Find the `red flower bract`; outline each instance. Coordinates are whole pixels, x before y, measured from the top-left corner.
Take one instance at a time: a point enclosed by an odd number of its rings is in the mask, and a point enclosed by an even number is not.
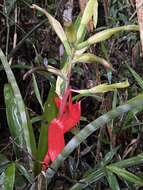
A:
[[[58,116],[52,120],[49,126],[48,131],[48,151],[43,161],[43,169],[47,169],[50,163],[55,160],[59,153],[61,152],[65,145],[64,134],[74,127],[80,120],[81,110],[80,106],[80,102],[78,102],[74,104],[72,101],[71,93],[69,89],[62,98],[55,98],[55,102],[60,111]],[[67,104],[65,98],[67,94],[68,95],[68,102]],[[63,109],[59,109],[62,107],[61,106],[63,107]],[[61,110],[62,110],[62,114],[61,111]],[[65,106],[64,104],[65,102]]]

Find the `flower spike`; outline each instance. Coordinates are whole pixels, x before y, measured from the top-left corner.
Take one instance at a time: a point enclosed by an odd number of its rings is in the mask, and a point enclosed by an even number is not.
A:
[[[47,169],[50,163],[55,160],[58,155],[63,149],[65,145],[64,134],[74,127],[75,127],[78,122],[80,121],[81,109],[80,102],[74,103],[72,101],[71,91],[69,89],[64,95],[62,98],[55,98],[55,103],[58,109],[59,109],[59,113],[56,119],[55,117],[51,122],[48,129],[48,150],[43,161],[43,168],[44,170]],[[68,98],[68,104],[66,100],[66,99]],[[63,106],[62,108],[60,107]]]

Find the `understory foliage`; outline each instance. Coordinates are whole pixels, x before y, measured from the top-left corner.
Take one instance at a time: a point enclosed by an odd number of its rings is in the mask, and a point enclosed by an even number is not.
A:
[[[0,144],[0,189],[8,190],[31,189],[68,189],[72,190],[87,189],[105,189],[109,188],[113,190],[128,189],[139,189],[143,186],[142,163],[143,165],[142,140],[143,80],[141,74],[142,68],[140,54],[139,29],[135,13],[135,6],[133,1],[122,0],[106,1],[93,0],[74,2],[70,0],[66,2],[62,1],[57,3],[52,1],[28,1],[6,0],[1,4],[0,21],[3,29],[0,29],[1,37],[0,44],[1,100],[2,108],[0,120],[0,129],[1,133]]]

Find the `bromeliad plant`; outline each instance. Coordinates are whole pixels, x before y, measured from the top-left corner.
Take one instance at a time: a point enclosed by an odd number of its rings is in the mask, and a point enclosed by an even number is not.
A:
[[[95,44],[111,37],[112,35],[122,31],[138,31],[138,26],[134,25],[130,25],[118,27],[112,29],[108,29],[97,33],[92,36],[86,40],[83,38],[85,35],[88,22],[93,18],[95,28],[96,28],[98,17],[98,4],[97,0],[89,0],[86,7],[78,27],[74,24],[70,24],[70,26],[66,26],[66,30],[64,30],[59,22],[54,18],[45,10],[35,4],[30,7],[37,10],[41,12],[47,16],[49,22],[61,41],[65,49],[66,54],[65,63],[61,64],[63,65],[61,72],[66,80],[60,77],[57,78],[56,87],[56,94],[63,99],[64,105],[61,104],[59,114],[62,115],[61,111],[65,105],[67,100],[66,94],[70,87],[70,80],[71,72],[74,67],[78,62],[93,63],[97,62],[102,64],[105,68],[112,69],[112,67],[106,60],[95,55],[91,53],[85,53],[92,44]],[[44,162],[45,165],[48,166],[50,160],[53,161],[61,151],[64,146],[64,141],[62,140],[60,145],[55,146],[57,142],[59,142],[59,136],[57,137],[57,141],[52,142],[52,128],[53,132],[57,125],[57,131],[59,130],[61,123],[60,118],[57,123],[57,118],[50,123],[48,130],[49,131],[48,136],[48,152],[45,157]],[[129,86],[128,80],[124,82],[118,83],[110,85],[106,84],[102,84],[98,86],[94,87],[90,89],[78,90],[72,90],[78,93],[84,95],[84,94],[89,95],[97,93],[102,93],[110,91],[113,91],[118,88],[125,88]],[[67,127],[70,129],[75,126],[75,125],[80,119],[80,115],[76,113],[75,114],[79,115],[78,120],[76,119],[72,127],[68,127],[68,122],[65,121],[65,127]],[[71,120],[73,114],[73,122],[75,117],[71,109],[67,110],[71,116]],[[58,153],[52,153],[55,155],[51,157],[50,152],[54,151]],[[51,145],[55,150],[51,150]],[[68,105],[70,108],[70,103]],[[56,150],[57,146],[57,152]]]
[[[28,163],[26,167],[32,170],[32,175],[30,179],[39,173],[40,173],[41,169],[45,171],[47,182],[49,182],[64,160],[69,156],[72,151],[90,135],[105,124],[122,114],[127,112],[137,107],[142,103],[143,103],[142,96],[137,97],[123,105],[101,116],[97,119],[89,124],[78,133],[65,147],[64,134],[74,127],[80,120],[81,111],[80,102],[74,103],[72,101],[72,91],[73,91],[82,95],[91,95],[97,93],[103,93],[115,90],[119,88],[125,88],[129,86],[128,81],[107,85],[109,84],[102,84],[89,89],[75,90],[70,87],[70,79],[72,70],[76,64],[80,62],[85,63],[101,63],[105,68],[113,70],[112,66],[104,59],[91,53],[87,53],[88,48],[92,45],[106,40],[118,32],[127,31],[137,31],[139,30],[137,25],[128,25],[105,30],[97,33],[85,40],[87,23],[93,18],[94,27],[96,28],[98,17],[97,15],[98,11],[98,4],[97,0],[89,0],[78,26],[75,24],[71,24],[68,29],[64,30],[60,23],[45,10],[34,4],[30,7],[35,9],[46,15],[52,27],[61,41],[65,49],[65,62],[63,62],[60,70],[55,69],[56,73],[60,73],[57,78],[56,87],[52,86],[49,92],[48,99],[43,107],[42,102],[40,99],[40,95],[38,91],[34,92],[37,94],[37,98],[43,110],[42,123],[38,144],[38,148],[36,148],[35,138],[33,132],[30,120],[14,76],[6,58],[1,49],[0,52],[0,58],[6,72],[9,84],[5,85],[4,94],[5,92],[5,101],[7,114],[7,118],[11,134],[13,138],[27,154],[24,162]],[[107,176],[110,185],[112,188],[111,179],[117,182],[115,175],[113,173],[117,174],[117,165],[104,167],[109,163],[105,162],[104,166],[99,172],[101,177]],[[13,186],[15,175],[15,167],[20,170],[27,179],[30,174],[20,165],[11,163],[9,166],[12,171],[13,178],[11,188]],[[22,158],[18,148],[15,144],[14,148],[17,158]],[[85,188],[85,184],[77,184],[71,189],[80,189]],[[125,176],[128,181],[128,178],[129,173],[124,171]],[[90,183],[88,178],[82,180],[86,182]],[[36,82],[33,74],[33,80],[36,88]],[[142,184],[139,177],[139,181],[138,185]],[[110,161],[113,156],[110,155]],[[5,178],[7,178],[7,174],[5,173]],[[135,183],[135,180],[129,180]],[[96,176],[91,174],[92,176]]]

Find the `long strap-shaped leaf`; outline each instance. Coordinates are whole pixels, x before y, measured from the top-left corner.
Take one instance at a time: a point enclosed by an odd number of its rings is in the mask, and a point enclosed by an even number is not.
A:
[[[81,39],[84,32],[86,26],[91,19],[94,13],[94,17],[95,25],[97,24],[97,17],[98,1],[96,0],[90,0],[88,1],[83,14],[80,25],[79,26],[77,33],[77,41],[78,43]]]
[[[70,45],[68,41],[67,37],[60,23],[51,15],[45,10],[40,7],[37,5],[33,4],[31,7],[31,8],[36,9],[42,13],[45,14],[49,21],[52,27],[56,33],[57,35],[60,39],[64,46],[66,51],[69,56],[72,54]]]
[[[94,44],[104,41],[108,39],[113,35],[119,32],[126,31],[135,31],[133,32],[139,31],[139,29],[138,25],[125,25],[123,26],[117,27],[104,30],[93,35],[85,41],[77,45],[77,49],[81,49],[83,48],[91,45]]]
[[[119,176],[120,176],[128,181],[129,181],[138,185],[142,187],[143,185],[143,179],[140,177],[128,171],[123,168],[124,169],[114,166],[110,165],[106,167],[106,169],[114,173]]]
[[[107,68],[113,69],[112,68],[112,66],[104,59],[100,57],[90,53],[87,53],[83,54],[79,56],[75,56],[73,60],[73,63],[79,62],[88,63],[96,63],[94,62],[99,63],[101,64]]]
[[[10,84],[5,84],[4,89],[4,95],[6,110],[7,121],[11,135],[16,143],[22,147],[25,147],[25,140],[24,140],[22,131],[23,131],[21,124],[21,119],[19,115],[20,115],[17,104],[15,97],[13,93],[13,91]],[[21,155],[19,154],[21,150],[18,149],[20,148],[14,145],[14,150],[16,154],[16,155],[18,159]]]
[[[62,152],[53,163],[50,168],[46,171],[46,176],[48,180],[49,183],[52,177],[53,177],[55,173],[58,169],[63,161],[78,147],[81,142],[82,142],[94,132],[98,129],[103,126],[111,120],[114,119],[119,116],[137,107],[142,104],[143,104],[143,99],[139,98],[139,101],[137,98],[133,100],[135,101],[129,101],[131,102],[124,105],[122,105],[116,108],[101,116],[100,117],[89,124],[83,129],[75,136],[70,140],[70,141],[65,147]],[[52,168],[54,169],[51,169]]]
[[[26,144],[26,148],[29,154],[32,155],[31,145],[30,140],[30,136],[29,132],[28,123],[27,119],[26,112],[22,97],[21,96],[20,90],[19,89],[14,75],[4,54],[0,48],[0,58],[3,65],[6,73],[7,75],[8,80],[12,88],[15,98],[19,111],[21,120],[22,127],[23,131],[24,139]],[[29,160],[30,162],[30,157]]]

